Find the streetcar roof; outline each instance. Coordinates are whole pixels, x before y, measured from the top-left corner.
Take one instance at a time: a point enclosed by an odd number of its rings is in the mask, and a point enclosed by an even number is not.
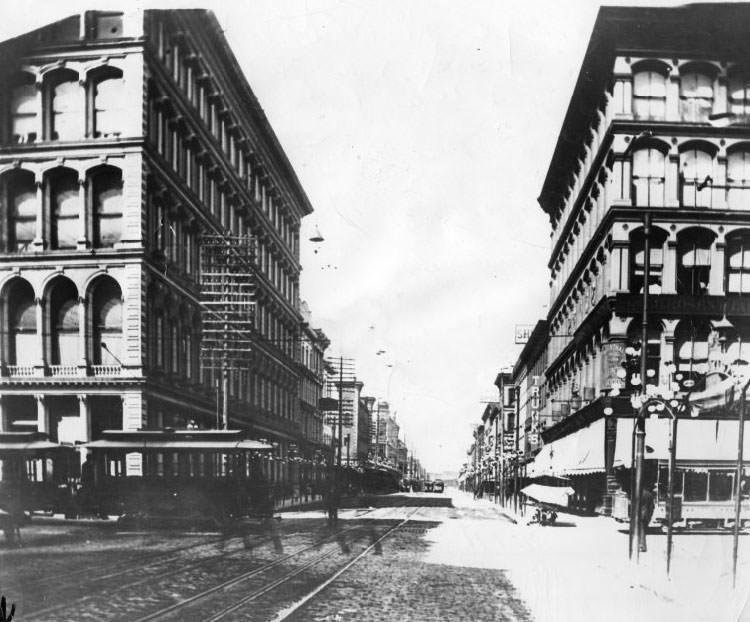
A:
[[[10,452],[29,453],[65,449],[71,449],[71,445],[63,445],[49,441],[47,435],[39,432],[5,432],[0,434],[0,452]]]
[[[110,430],[102,432],[100,439],[84,444],[87,449],[129,449],[206,450],[269,450],[274,449],[272,445],[253,439],[247,438],[248,432],[240,430],[149,430],[123,431]]]

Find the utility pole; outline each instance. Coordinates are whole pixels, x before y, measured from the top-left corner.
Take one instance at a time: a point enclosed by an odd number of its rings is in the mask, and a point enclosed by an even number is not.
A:
[[[338,413],[338,449],[337,464],[340,470],[342,459],[342,447],[343,403],[343,357],[340,356],[339,363],[339,370]]]

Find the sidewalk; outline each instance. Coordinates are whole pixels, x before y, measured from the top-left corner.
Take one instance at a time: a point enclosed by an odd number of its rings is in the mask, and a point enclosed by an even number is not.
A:
[[[648,552],[641,553],[639,563],[628,560],[628,539],[626,527],[607,517],[583,517],[560,513],[557,526],[526,525],[529,516],[516,524],[505,521],[473,521],[468,533],[458,534],[450,520],[432,532],[433,545],[428,560],[437,563],[451,563],[506,570],[512,582],[538,622],[637,621],[725,622],[750,621],[748,594],[750,590],[750,536],[740,536],[737,590],[732,589],[731,569],[732,533],[702,534],[676,534],[674,539],[671,577],[666,576],[666,535],[648,534]],[[460,493],[453,497],[456,505],[480,507],[495,506],[490,500],[476,500]],[[451,552],[442,544],[462,537],[464,550]]]

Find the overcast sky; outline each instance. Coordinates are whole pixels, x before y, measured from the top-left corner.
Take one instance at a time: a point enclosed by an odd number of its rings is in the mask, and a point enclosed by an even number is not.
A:
[[[316,210],[303,224],[301,292],[312,310],[314,325],[323,329],[333,342],[329,354],[355,358],[365,393],[391,402],[408,442],[430,471],[459,469],[486,400],[498,396],[492,381],[500,369],[513,363],[520,348],[513,343],[515,324],[532,324],[547,314],[549,224],[536,202],[600,3],[587,0],[522,0],[457,2],[453,0],[260,0],[184,2],[142,0],[144,8],[206,7],[214,10],[245,73]],[[0,10],[0,40],[79,11],[135,5],[107,0],[3,0]],[[315,252],[308,239],[317,226],[325,239]],[[638,4],[682,4],[655,1]]]

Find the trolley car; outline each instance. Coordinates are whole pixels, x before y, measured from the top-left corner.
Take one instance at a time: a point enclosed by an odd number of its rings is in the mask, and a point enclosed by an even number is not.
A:
[[[693,463],[678,462],[675,471],[675,502],[674,524],[679,527],[692,527],[696,526],[725,528],[733,526],[735,514],[735,465],[729,462],[722,463],[714,461],[710,463],[691,462]],[[657,500],[653,519],[666,526],[668,497],[668,465],[660,460],[657,482]],[[741,485],[741,519],[743,527],[750,524],[750,500],[746,487]],[[744,481],[748,472],[743,472]]]
[[[39,432],[0,432],[0,507],[12,506],[27,512],[42,511],[67,513],[72,506],[71,487],[79,474],[80,464],[79,454],[73,446],[58,444],[50,441],[47,435]]]
[[[247,438],[247,432],[236,430],[167,430],[104,431],[100,439],[86,444],[92,464],[90,477],[82,477],[84,497],[95,513],[138,519],[160,519],[166,521],[197,521],[208,519],[218,522],[254,513],[271,512],[267,491],[262,477],[260,461],[263,452],[273,449],[271,445]]]

